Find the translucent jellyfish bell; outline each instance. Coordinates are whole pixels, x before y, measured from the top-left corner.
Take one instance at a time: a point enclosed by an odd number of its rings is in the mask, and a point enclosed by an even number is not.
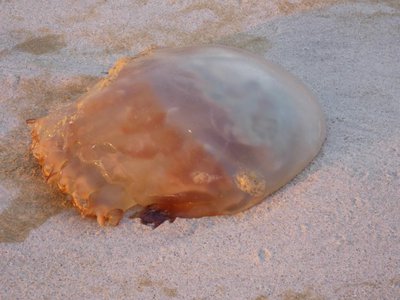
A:
[[[118,224],[125,211],[134,207],[139,208],[142,221],[157,226],[165,220],[180,217],[186,218],[237,213],[258,203],[288,182],[309,164],[319,151],[325,138],[325,126],[323,114],[315,98],[304,85],[280,67],[245,51],[223,47],[193,47],[176,49],[162,49],[118,62],[109,75],[78,100],[67,107],[30,123],[33,137],[32,151],[42,166],[44,174],[50,183],[57,184],[62,191],[72,196],[73,202],[83,215],[96,217],[100,224]]]

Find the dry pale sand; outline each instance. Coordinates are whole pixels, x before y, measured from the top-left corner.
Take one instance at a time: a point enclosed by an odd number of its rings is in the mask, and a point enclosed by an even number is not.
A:
[[[2,0],[0,7],[0,299],[347,299],[400,299],[400,1],[317,1],[305,0],[277,1],[44,1]],[[303,80],[319,98],[327,118],[328,136],[321,153],[310,166],[290,183],[258,206],[234,216],[176,220],[173,224],[165,224],[154,230],[128,218],[115,228],[100,228],[94,220],[82,218],[62,200],[62,196],[44,184],[37,166],[28,154],[29,134],[24,119],[43,116],[49,110],[77,97],[121,56],[133,55],[150,46],[181,46],[202,43],[217,43],[245,48],[280,64]]]

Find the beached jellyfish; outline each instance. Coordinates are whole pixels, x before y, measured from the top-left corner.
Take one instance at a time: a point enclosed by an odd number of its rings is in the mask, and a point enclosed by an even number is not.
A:
[[[189,218],[237,213],[258,203],[288,182],[311,162],[319,151],[325,137],[325,125],[323,115],[317,102],[305,86],[281,68],[254,55],[240,50],[223,47],[193,47],[176,49],[160,49],[132,58],[120,60],[105,78],[75,102],[42,118],[29,121],[32,131],[32,152],[38,160],[49,183],[58,185],[61,191],[69,195],[82,215],[97,217],[99,224],[117,224],[127,210],[135,208],[143,222],[157,226],[164,221],[178,217]]]

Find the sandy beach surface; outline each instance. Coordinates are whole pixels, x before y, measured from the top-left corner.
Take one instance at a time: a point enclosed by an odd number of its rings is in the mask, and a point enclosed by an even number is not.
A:
[[[0,0],[0,299],[314,299],[400,299],[400,4],[399,0],[351,1],[276,0],[264,1],[142,1],[46,1]],[[95,220],[81,217],[64,199],[63,195],[45,183],[35,162],[29,154],[30,134],[24,120],[41,116],[63,104],[74,100],[103,75],[119,57],[134,55],[152,46],[184,46],[198,44],[222,44],[246,49],[277,63],[300,78],[318,97],[327,119],[327,139],[318,157],[291,182],[259,205],[237,215],[196,219],[177,219],[173,224],[165,223],[155,230],[141,224],[138,220],[124,219],[118,227],[99,227]]]

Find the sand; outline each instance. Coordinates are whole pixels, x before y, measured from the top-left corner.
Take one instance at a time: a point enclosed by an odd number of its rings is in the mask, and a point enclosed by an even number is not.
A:
[[[337,299],[400,299],[400,5],[398,1],[276,1],[179,1],[16,1],[0,1],[0,299]],[[309,167],[286,186],[254,208],[234,216],[193,219],[178,219],[172,224],[166,223],[155,230],[127,218],[117,227],[100,228],[94,220],[82,218],[64,199],[62,195],[45,184],[33,159],[28,155],[29,135],[25,120],[43,115],[66,102],[75,100],[120,57],[134,55],[152,46],[179,46],[218,43],[247,49],[279,64],[300,78],[318,97],[327,119],[328,135],[322,151]]]

